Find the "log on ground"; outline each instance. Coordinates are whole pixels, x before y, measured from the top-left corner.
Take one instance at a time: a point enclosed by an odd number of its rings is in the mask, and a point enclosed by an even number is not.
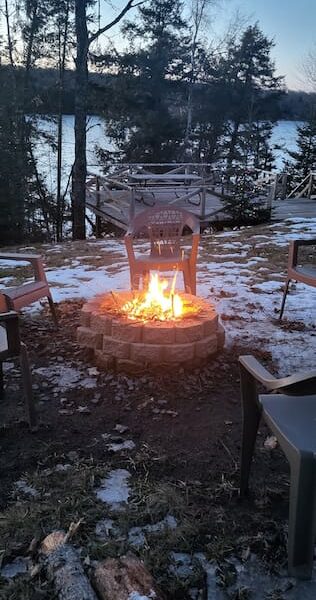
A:
[[[97,591],[102,600],[163,600],[163,595],[159,590],[152,577],[142,562],[134,556],[124,556],[118,559],[109,558],[99,564],[96,568],[94,574],[94,584]]]
[[[54,531],[44,539],[41,545],[41,553],[44,558],[44,562],[48,575],[54,582],[54,587],[57,594],[58,600],[98,600],[88,578],[85,573],[78,553],[74,547],[67,542],[67,535],[62,531]]]

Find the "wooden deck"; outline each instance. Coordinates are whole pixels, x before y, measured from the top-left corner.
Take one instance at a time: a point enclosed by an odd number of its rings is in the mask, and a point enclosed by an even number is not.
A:
[[[272,220],[284,220],[290,218],[316,218],[316,197],[308,199],[306,198],[293,198],[282,200],[278,200],[273,203]]]
[[[187,210],[196,215],[204,226],[221,221],[230,220],[230,215],[225,209],[225,199],[231,196],[231,185],[234,180],[234,174],[225,179],[225,174],[211,169],[211,165],[182,163],[178,165],[151,165],[156,168],[148,170],[148,165],[120,165],[107,177],[89,174],[86,186],[86,206],[100,218],[125,230],[133,217],[149,207],[167,205]],[[275,198],[285,196],[285,182],[284,175],[263,171],[252,174],[257,197],[252,201],[263,208],[272,209],[271,216],[273,220],[283,220],[293,217],[311,218],[316,216],[316,203],[315,190],[313,186],[314,176],[303,183],[308,185],[309,197],[291,197],[281,200]]]

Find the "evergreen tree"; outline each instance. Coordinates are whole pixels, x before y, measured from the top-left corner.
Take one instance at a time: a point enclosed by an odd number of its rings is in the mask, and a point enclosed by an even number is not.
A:
[[[299,180],[301,180],[309,175],[310,172],[316,172],[316,106],[311,111],[309,119],[302,125],[297,127],[297,151],[288,151],[288,153],[293,160],[292,167],[294,172]]]
[[[126,23],[122,31],[130,42],[129,50],[120,56],[115,53],[113,57],[103,57],[103,61],[109,69],[111,62],[118,70],[118,75],[113,82],[112,94],[119,100],[110,106],[107,115],[109,121],[107,132],[118,144],[126,160],[140,160],[148,162],[167,162],[175,159],[180,145],[183,139],[184,119],[181,114],[182,98],[181,79],[184,67],[183,61],[186,26],[181,16],[182,4],[179,0],[152,0],[139,8],[139,15],[136,23]]]
[[[245,146],[245,138],[256,140],[253,147],[260,147],[260,139],[263,133],[258,128],[258,122],[265,119],[267,110],[271,113],[272,108],[278,104],[281,90],[282,78],[275,76],[275,67],[270,55],[271,50],[274,44],[260,30],[258,24],[246,28],[238,43],[231,45],[228,49],[227,55],[222,61],[221,67],[231,106],[227,130],[227,163],[229,167],[233,164],[249,164],[250,158],[258,163],[258,155],[255,159],[255,154],[249,152],[249,144]]]

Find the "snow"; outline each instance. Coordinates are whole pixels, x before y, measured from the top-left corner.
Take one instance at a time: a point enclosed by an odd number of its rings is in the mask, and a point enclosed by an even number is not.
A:
[[[17,267],[23,267],[28,266],[31,264],[27,261],[10,259],[4,259],[0,258],[0,269],[6,269],[4,268],[13,269]]]
[[[30,560],[26,558],[22,557],[16,557],[11,563],[7,563],[0,571],[0,576],[6,579],[11,579],[17,576],[17,575],[26,573],[28,571]]]
[[[171,564],[169,569],[171,574],[175,575],[180,579],[185,580],[193,575],[195,566],[199,565],[204,571],[206,576],[207,594],[207,600],[224,600],[228,598],[235,598],[239,597],[239,591],[245,589],[250,593],[249,597],[259,600],[266,600],[267,598],[282,597],[287,598],[287,600],[314,600],[316,591],[316,566],[314,569],[311,581],[305,581],[288,577],[285,571],[278,574],[274,574],[268,571],[255,554],[251,554],[247,561],[242,562],[234,556],[227,559],[236,575],[235,581],[224,591],[217,584],[216,572],[218,567],[217,561],[208,561],[204,553],[198,551],[192,555],[185,553],[175,552],[171,552],[170,556]]]
[[[100,487],[96,491],[96,495],[98,499],[107,504],[108,504],[111,510],[122,510],[128,501],[130,493],[130,488],[128,482],[131,476],[127,470],[123,469],[117,469],[111,471],[106,478],[102,479]]]
[[[149,596],[145,596],[136,591],[134,591],[130,593],[128,597],[128,600],[151,600],[156,598],[156,593],[153,591],[150,592]]]
[[[286,326],[280,326],[277,319],[281,304],[286,270],[286,250],[291,239],[310,239],[316,236],[316,218],[296,218],[280,223],[273,223],[259,228],[249,227],[238,230],[202,236],[197,271],[197,293],[215,305],[226,331],[226,344],[237,344],[248,349],[259,348],[271,353],[277,369],[284,375],[299,369],[305,370],[314,367],[314,355],[316,347],[316,289],[302,284],[292,285],[287,299],[284,316]],[[78,298],[89,299],[97,294],[109,291],[130,289],[129,271],[123,240],[107,237],[106,239],[85,242],[72,260],[66,255],[62,267],[48,267],[46,272],[55,302]],[[70,387],[83,378],[69,372],[61,374],[56,385]],[[265,254],[265,248],[278,256],[284,257],[282,264],[277,266]],[[104,258],[104,264],[92,264],[94,259]],[[140,242],[136,246],[140,253],[146,245]],[[62,250],[62,244],[44,250]],[[177,287],[182,289],[182,277],[178,276]],[[11,268],[18,264],[5,260]],[[38,308],[39,304],[31,306],[31,310]],[[85,387],[89,387],[89,381],[85,381]],[[67,243],[66,250],[73,247]],[[297,322],[303,327],[294,327]],[[46,259],[50,265],[49,253]],[[4,286],[9,282],[1,280]],[[82,265],[81,260],[87,261]]]
[[[135,449],[136,446],[133,440],[124,440],[126,441],[115,443],[115,442],[108,444],[107,443],[107,447],[108,451],[115,453],[127,450],[131,451]]]
[[[84,368],[81,370],[70,365],[58,363],[49,367],[39,367],[33,371],[35,374],[47,380],[52,385],[58,387],[61,392],[63,392],[73,388],[74,386],[89,389],[95,388],[97,384],[97,380],[95,376],[86,377],[85,375]]]
[[[148,534],[166,532],[169,530],[174,530],[177,526],[177,522],[174,516],[168,514],[164,519],[154,524],[146,525],[142,527],[134,527],[129,530],[128,537],[128,542],[134,547],[139,548],[145,545],[146,539],[146,533]]]

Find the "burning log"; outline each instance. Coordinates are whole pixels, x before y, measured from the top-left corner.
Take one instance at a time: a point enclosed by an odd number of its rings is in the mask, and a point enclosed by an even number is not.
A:
[[[99,564],[94,573],[94,584],[96,589],[102,600],[115,600],[148,599],[163,600],[163,596],[157,587],[151,575],[140,560],[132,556],[124,556],[118,559],[109,558]]]
[[[77,551],[68,543],[69,535],[62,531],[54,531],[44,539],[41,545],[41,550],[49,577],[53,579],[56,592],[59,600],[98,600],[96,595],[84,571]]]

